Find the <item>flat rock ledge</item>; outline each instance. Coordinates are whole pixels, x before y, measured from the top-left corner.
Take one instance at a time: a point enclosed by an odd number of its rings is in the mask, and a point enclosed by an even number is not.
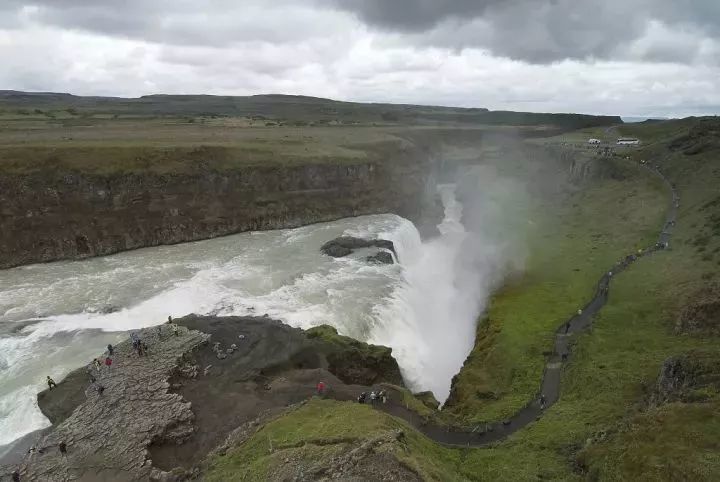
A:
[[[152,443],[165,442],[180,443],[192,434],[194,416],[190,406],[180,395],[169,392],[170,386],[168,381],[181,362],[181,357],[207,341],[209,335],[182,327],[174,334],[170,324],[136,331],[148,348],[146,356],[137,356],[128,340],[115,347],[112,366],[103,365],[99,371],[89,365],[85,368],[97,381],[93,384],[88,376],[85,390],[86,400],[48,434],[39,439],[36,452],[26,455],[20,467],[21,481],[110,481],[151,480],[152,463],[148,455],[148,448]],[[58,447],[62,441],[67,445],[67,454],[63,457]],[[97,391],[98,384],[105,388],[102,394]]]

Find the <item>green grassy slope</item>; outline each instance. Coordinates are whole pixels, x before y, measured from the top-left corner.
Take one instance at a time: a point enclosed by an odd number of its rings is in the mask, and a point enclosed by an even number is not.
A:
[[[479,323],[475,347],[460,373],[455,386],[456,394],[450,411],[465,422],[478,422],[496,420],[507,417],[526,404],[537,392],[545,361],[543,353],[551,349],[554,330],[589,300],[601,275],[629,250],[649,245],[658,232],[667,204],[662,184],[629,162],[618,160],[602,160],[613,165],[619,179],[607,178],[595,181],[587,189],[536,204],[530,216],[536,227],[528,241],[530,252],[523,275],[496,294],[484,319]]]

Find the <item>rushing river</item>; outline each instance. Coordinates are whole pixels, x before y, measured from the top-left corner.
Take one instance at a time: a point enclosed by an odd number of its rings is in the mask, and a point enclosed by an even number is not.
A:
[[[51,375],[56,381],[101,353],[106,345],[126,338],[124,331],[163,323],[169,314],[176,318],[189,313],[224,315],[268,315],[301,328],[330,323],[343,334],[374,343],[391,346],[409,385],[416,390],[432,390],[441,401],[448,396],[451,378],[458,371],[473,344],[475,323],[480,305],[473,280],[461,279],[460,254],[467,235],[459,221],[463,210],[455,199],[452,185],[441,188],[446,210],[439,237],[424,243],[412,223],[395,215],[366,216],[286,230],[244,233],[206,241],[138,250],[90,260],[34,265],[0,271],[0,446],[49,424],[36,405],[36,393],[44,388],[45,375]],[[358,251],[347,258],[335,259],[320,254],[321,244],[342,234],[390,239],[395,243],[400,265],[370,265],[362,259],[373,251]]]

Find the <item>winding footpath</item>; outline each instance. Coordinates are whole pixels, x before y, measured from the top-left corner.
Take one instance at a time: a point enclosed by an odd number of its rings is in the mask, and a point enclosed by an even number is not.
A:
[[[502,440],[540,418],[546,409],[559,400],[562,367],[570,361],[570,347],[572,336],[590,329],[594,317],[607,302],[611,282],[617,274],[625,270],[640,258],[651,255],[668,247],[672,230],[675,224],[679,203],[679,197],[672,183],[656,168],[643,163],[639,165],[662,179],[672,193],[672,201],[662,229],[655,244],[635,253],[630,254],[610,268],[599,280],[593,298],[574,316],[558,327],[555,334],[553,355],[547,360],[538,396],[508,420],[486,424],[473,430],[451,426],[428,423],[423,417],[401,405],[393,403],[375,405],[378,409],[405,420],[431,439],[439,443],[452,446],[479,447]],[[545,398],[543,407],[540,400],[541,394]]]

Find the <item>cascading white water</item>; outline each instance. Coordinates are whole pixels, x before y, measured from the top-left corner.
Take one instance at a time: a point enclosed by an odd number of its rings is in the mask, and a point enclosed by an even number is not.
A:
[[[453,186],[441,186],[446,216],[439,226],[441,236],[423,243],[413,223],[394,215],[367,216],[279,231],[246,233],[200,242],[139,250],[102,258],[28,266],[0,272],[0,446],[49,423],[37,409],[35,394],[44,387],[45,374],[57,380],[101,353],[105,345],[125,338],[123,331],[162,323],[170,315],[176,317],[190,313],[224,315],[267,315],[304,328],[324,323],[334,325],[341,333],[374,343],[391,346],[409,385],[415,390],[432,390],[441,401],[447,397],[452,376],[456,374],[473,344],[476,318],[486,297],[492,253],[479,249],[461,224],[462,207],[455,198]],[[367,251],[336,260],[320,254],[319,248],[325,241],[341,235],[391,239],[395,245],[400,265],[370,265],[362,259]]]
[[[439,226],[440,236],[421,244],[417,230],[397,236],[398,232],[390,234],[398,249],[403,264],[402,281],[395,289],[389,301],[375,306],[376,321],[370,336],[370,342],[391,346],[409,386],[415,390],[431,390],[439,401],[444,401],[449,394],[451,379],[459,370],[473,345],[477,318],[484,300],[480,289],[484,273],[475,273],[464,254],[469,235],[462,226],[462,206],[455,197],[455,185],[444,185],[439,187],[445,210],[445,217]]]

